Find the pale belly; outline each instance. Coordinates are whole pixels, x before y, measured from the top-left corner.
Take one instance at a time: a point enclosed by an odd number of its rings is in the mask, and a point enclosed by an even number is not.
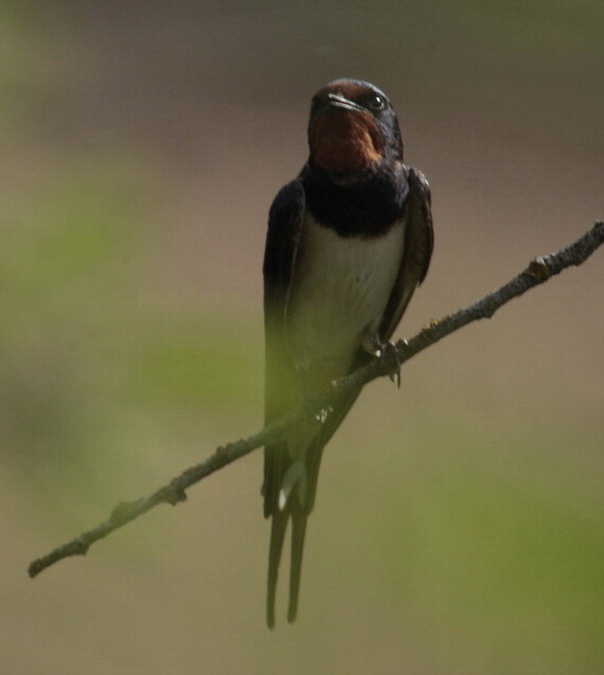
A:
[[[303,228],[300,249],[302,253],[296,263],[296,278],[293,285],[294,293],[289,300],[286,320],[297,370],[302,372],[319,371],[324,375],[318,379],[331,379],[347,372],[354,353],[361,344],[370,351],[378,346],[378,328],[400,267],[404,242],[404,226],[402,222],[396,225],[384,236],[375,239],[341,238],[333,230],[320,226],[308,216]]]

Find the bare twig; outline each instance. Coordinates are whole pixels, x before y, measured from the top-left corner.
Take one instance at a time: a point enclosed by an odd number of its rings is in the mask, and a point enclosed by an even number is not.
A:
[[[575,242],[557,253],[535,258],[525,270],[499,289],[490,293],[474,304],[438,320],[433,320],[409,341],[401,340],[397,342],[398,365],[395,358],[378,358],[346,377],[333,383],[323,395],[308,403],[304,409],[293,412],[251,436],[220,447],[204,461],[186,470],[150,495],[137,500],[118,504],[106,521],[31,563],[27,571],[32,578],[59,560],[74,555],[84,555],[92,544],[161,503],[176,504],[186,500],[186,489],[217,470],[242,457],[257,448],[275,442],[295,422],[308,415],[315,415],[334,404],[348,392],[381,376],[395,376],[399,365],[451,333],[471,322],[484,318],[490,318],[501,306],[571,266],[583,263],[604,241],[604,222],[596,222],[590,230]]]

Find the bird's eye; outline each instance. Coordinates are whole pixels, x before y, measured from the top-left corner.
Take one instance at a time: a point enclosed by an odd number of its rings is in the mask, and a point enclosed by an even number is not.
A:
[[[376,94],[372,94],[367,98],[366,105],[369,109],[375,112],[383,110],[385,106],[385,99],[381,96]]]

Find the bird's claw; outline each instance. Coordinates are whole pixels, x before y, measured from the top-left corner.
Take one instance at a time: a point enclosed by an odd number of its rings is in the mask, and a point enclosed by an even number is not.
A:
[[[394,342],[389,341],[380,347],[380,357],[387,370],[390,380],[396,384],[398,388],[400,388],[401,378],[401,364],[397,348]]]

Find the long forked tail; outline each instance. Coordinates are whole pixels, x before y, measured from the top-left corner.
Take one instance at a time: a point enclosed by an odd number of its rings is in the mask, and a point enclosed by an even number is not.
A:
[[[276,591],[280,561],[289,517],[289,510],[282,511],[276,510],[272,515],[271,534],[270,538],[269,555],[267,595],[266,615],[267,625],[271,629],[275,626],[275,607]]]
[[[278,578],[278,574],[287,527],[290,518],[292,522],[292,532],[289,595],[288,622],[293,623],[296,617],[298,604],[304,544],[308,514],[298,508],[294,513],[289,505],[284,511],[275,511],[272,516],[271,534],[269,551],[268,584],[266,612],[267,626],[272,629],[275,624],[275,612],[276,590]]]
[[[296,618],[298,603],[305,535],[308,515],[306,512],[301,512],[292,515],[292,537],[291,552],[290,575],[290,584],[288,614],[288,619],[289,623],[293,623]]]
[[[272,446],[265,449],[264,515],[272,518],[269,554],[266,617],[268,627],[273,628],[275,624],[275,604],[278,573],[288,522],[292,520],[292,531],[288,619],[290,623],[294,622],[297,614],[299,592],[307,519],[313,509],[317,488],[319,470],[324,447],[344,418],[360,392],[361,387],[350,393],[331,413],[304,453],[305,472],[300,473],[298,469],[292,469],[291,458],[286,447]],[[363,353],[362,359],[369,358]]]

